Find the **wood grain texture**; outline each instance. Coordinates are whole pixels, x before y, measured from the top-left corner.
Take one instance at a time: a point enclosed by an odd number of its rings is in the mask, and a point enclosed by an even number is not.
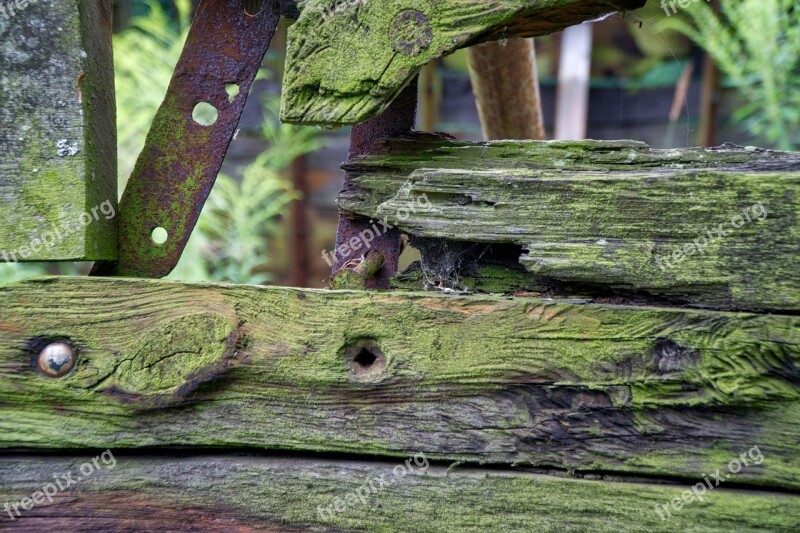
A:
[[[19,514],[13,522],[6,512],[0,515],[0,530],[22,531],[249,531],[409,531],[432,532],[470,531],[738,531],[796,531],[800,524],[800,499],[796,495],[732,489],[723,484],[667,516],[662,509],[663,520],[654,510],[682,494],[702,478],[675,485],[662,485],[532,474],[523,469],[493,470],[478,468],[451,468],[431,463],[423,456],[393,461],[364,461],[285,457],[195,455],[188,457],[141,457],[116,455],[115,462],[99,463],[99,469],[52,499]],[[82,456],[56,457],[5,456],[0,461],[0,500],[16,503],[53,481],[53,476],[72,472],[76,481],[82,466],[96,454]]]
[[[467,49],[470,79],[483,132],[483,138],[487,140],[508,139],[542,140],[546,138],[536,62],[535,45],[533,39],[513,39],[496,42],[488,42]]]
[[[799,397],[800,317],[595,305],[526,298],[464,297],[181,284],[149,281],[56,278],[0,287],[0,449],[138,448],[172,446],[229,447],[396,456],[419,451],[432,458],[490,463],[517,463],[575,471],[596,471],[689,477],[715,468],[758,444],[766,460],[740,473],[740,481],[772,487],[800,488]],[[71,340],[78,350],[77,366],[67,377],[51,380],[34,371],[33,359],[43,343],[55,338]],[[359,353],[364,348],[375,356],[371,362]]]
[[[353,185],[339,196],[339,206],[345,213],[381,219],[416,237],[519,246],[520,262],[537,282],[567,283],[629,293],[640,293],[677,303],[722,309],[799,311],[800,305],[800,155],[728,146],[714,149],[654,150],[642,143],[630,141],[522,142],[461,143],[420,135],[387,142],[372,155],[346,164]]]
[[[380,114],[427,63],[434,59],[482,42],[517,37],[531,37],[560,31],[567,27],[617,11],[642,7],[645,0],[501,0],[490,2],[475,0],[355,0],[334,3],[327,0],[308,0],[301,4],[301,15],[289,31],[286,75],[284,79],[281,119],[288,122],[324,125],[357,124]]]
[[[116,222],[110,214],[117,205],[117,177],[113,65],[111,47],[111,2],[107,0],[87,2],[75,0],[40,0],[20,9],[18,1],[11,17],[0,16],[0,213],[0,261],[84,260],[113,259],[116,255]],[[81,217],[88,213],[93,222],[86,224]],[[8,14],[13,4],[4,2]],[[104,213],[100,214],[99,207],[105,203]]]

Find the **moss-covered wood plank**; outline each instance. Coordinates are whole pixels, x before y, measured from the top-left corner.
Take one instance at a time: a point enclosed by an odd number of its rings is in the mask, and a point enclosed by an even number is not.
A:
[[[713,149],[654,150],[639,142],[561,142],[503,141],[484,143],[461,143],[423,135],[385,143],[376,153],[346,165],[354,186],[340,194],[339,207],[346,213],[383,220],[417,237],[518,246],[519,261],[531,275],[530,284],[565,283],[627,294],[643,294],[677,303],[723,309],[800,311],[800,160],[800,155],[729,146]],[[428,263],[444,262],[449,259],[432,257]],[[434,255],[440,251],[436,243],[428,248]]]
[[[97,459],[97,470],[91,462],[99,454],[65,457],[4,456],[0,461],[0,499],[13,505],[34,494],[70,471],[76,483],[63,492],[56,491],[51,501],[40,494],[38,505],[0,516],[0,529],[19,531],[167,531],[191,529],[198,531],[399,531],[441,532],[464,531],[599,531],[603,532],[746,531],[796,531],[800,524],[800,498],[794,494],[732,489],[724,483],[695,497],[691,487],[703,482],[702,475],[677,485],[566,478],[529,473],[520,468],[510,471],[475,468],[452,468],[432,463],[421,454],[393,461],[326,460],[313,458],[240,456],[142,457],[113,454]],[[79,482],[81,465],[89,464],[93,472]],[[679,510],[671,506],[676,499]]]
[[[372,118],[384,110],[429,61],[481,42],[518,37],[532,37],[560,31],[567,27],[611,13],[643,7],[645,0],[495,0],[352,0],[337,2],[329,0],[309,0],[300,3],[301,15],[289,31],[286,74],[284,81],[281,119],[288,122],[327,125],[354,124]]]
[[[154,281],[55,278],[0,287],[0,449],[132,448],[162,446],[239,447],[402,456],[416,450],[431,457],[478,462],[529,464],[568,470],[619,472],[666,476],[689,476],[714,468],[758,444],[766,461],[741,473],[744,482],[799,489],[800,395],[800,317],[598,305],[527,298],[469,297],[180,284]],[[42,345],[55,339],[68,339],[79,352],[75,370],[58,380],[35,371],[35,357]]]
[[[85,260],[112,259],[116,257],[116,231],[117,179],[114,88],[111,42],[111,2],[107,0],[89,2],[74,0],[40,0],[28,2],[2,2],[3,11],[0,15],[0,214],[0,261]]]

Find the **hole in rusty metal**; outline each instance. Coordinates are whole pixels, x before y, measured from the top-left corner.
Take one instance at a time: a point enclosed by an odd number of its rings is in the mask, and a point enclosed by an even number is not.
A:
[[[155,244],[159,245],[163,245],[167,241],[168,237],[168,232],[163,227],[157,227],[151,231],[151,239]]]
[[[205,102],[200,102],[195,107],[192,114],[192,117],[195,122],[203,126],[211,126],[215,124],[218,118],[218,110],[212,105]]]
[[[263,0],[243,0],[244,9],[246,13],[250,16],[255,16],[259,14],[263,7]]]
[[[226,84],[225,87],[226,92],[228,95],[228,99],[229,103],[232,103],[236,97],[240,94],[240,89],[239,85],[234,83],[235,84]]]
[[[369,381],[379,376],[386,367],[387,363],[386,357],[380,348],[371,341],[363,340],[350,345],[345,351],[345,360],[352,377],[360,381]]]

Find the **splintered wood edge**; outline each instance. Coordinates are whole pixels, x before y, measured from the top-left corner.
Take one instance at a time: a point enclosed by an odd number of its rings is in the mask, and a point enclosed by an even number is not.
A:
[[[605,295],[644,295],[658,301],[732,310],[800,311],[800,281],[796,274],[800,269],[800,154],[728,146],[712,149],[653,150],[643,143],[628,141],[586,141],[564,142],[506,141],[482,143],[455,142],[428,135],[410,135],[378,145],[374,153],[344,165],[354,186],[340,194],[338,205],[346,215],[379,219],[415,237],[454,242],[517,245],[519,262],[527,271],[527,275],[508,276],[508,284],[495,283],[495,291],[504,292],[556,283],[607,290]],[[436,257],[424,258],[435,267]]]

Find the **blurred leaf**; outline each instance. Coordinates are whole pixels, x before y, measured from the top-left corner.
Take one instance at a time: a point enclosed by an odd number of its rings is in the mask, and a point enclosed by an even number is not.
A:
[[[673,16],[662,21],[658,28],[677,31],[689,37],[710,54],[721,70],[750,102],[735,114],[734,118],[741,121],[755,134],[781,149],[790,150],[798,146],[797,134],[800,124],[797,111],[800,89],[800,2],[796,0],[721,0],[721,14],[717,15],[708,4],[702,2],[694,4],[682,12],[683,17]]]

